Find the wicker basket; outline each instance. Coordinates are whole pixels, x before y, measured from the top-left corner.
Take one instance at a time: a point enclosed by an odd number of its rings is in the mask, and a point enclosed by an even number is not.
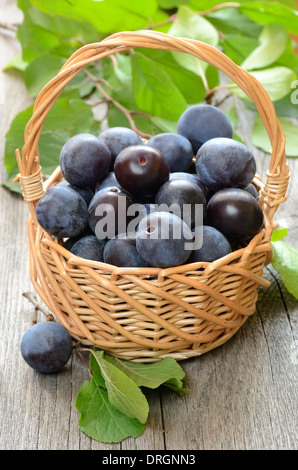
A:
[[[32,116],[25,129],[25,143],[21,153],[16,151],[24,200],[28,203],[30,211],[28,226],[30,253],[31,279],[36,292],[56,317],[68,330],[74,338],[85,345],[94,346],[126,360],[152,362],[168,356],[180,360],[199,355],[223,344],[234,335],[250,315],[255,312],[258,286],[268,286],[269,282],[262,278],[263,269],[270,256],[271,249],[270,238],[273,228],[273,217],[280,203],[285,201],[289,175],[285,153],[285,139],[270,98],[257,80],[212,46],[193,40],[174,37],[154,31],[140,31],[115,34],[98,43],[83,46],[69,58],[59,73],[41,91],[36,100]],[[121,268],[76,257],[65,249],[39,226],[35,214],[35,206],[47,188],[62,179],[59,166],[44,185],[39,164],[38,142],[46,116],[60,94],[73,77],[90,63],[118,52],[131,49],[137,47],[150,48],[184,52],[199,58],[222,71],[239,86],[254,103],[263,121],[272,145],[272,153],[265,183],[259,182],[261,187],[260,203],[264,212],[265,226],[251,241],[248,246],[212,263],[197,263],[168,268]]]

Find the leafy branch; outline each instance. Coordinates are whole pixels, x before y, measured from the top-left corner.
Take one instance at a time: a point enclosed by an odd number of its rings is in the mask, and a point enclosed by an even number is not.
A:
[[[82,71],[95,86],[99,92],[104,98],[104,102],[113,104],[116,108],[122,112],[127,119],[131,128],[141,136],[145,138],[150,138],[151,134],[146,133],[137,127],[132,115],[136,114],[140,115],[145,116],[150,119],[153,117],[147,113],[139,111],[126,109],[126,107],[122,105],[116,100],[109,95],[105,90],[101,83],[107,87],[112,91],[112,88],[107,81],[102,78],[97,78],[92,75],[92,73],[87,70]]]
[[[171,358],[164,359],[159,362],[150,364],[135,363],[117,359],[97,349],[82,348],[77,351],[90,374],[90,381],[85,381],[77,396],[76,407],[80,413],[79,426],[83,432],[94,439],[107,443],[120,442],[130,436],[137,437],[144,432],[149,413],[149,405],[144,390],[145,388],[156,389],[162,385],[168,387],[182,396],[189,391],[185,386],[184,379],[185,373],[175,360]],[[90,367],[82,354],[86,350],[90,355]]]

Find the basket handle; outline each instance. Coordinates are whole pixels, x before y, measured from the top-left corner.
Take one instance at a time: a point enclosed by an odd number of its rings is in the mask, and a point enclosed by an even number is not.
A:
[[[260,83],[248,72],[237,65],[223,53],[214,47],[199,41],[186,38],[180,38],[156,31],[145,30],[136,32],[123,32],[111,35],[102,41],[84,46],[77,50],[66,62],[58,74],[43,87],[35,101],[32,116],[26,126],[24,134],[24,144],[21,154],[17,149],[16,153],[20,174],[20,178],[24,199],[28,203],[32,215],[35,220],[35,206],[44,193],[44,188],[39,160],[38,143],[46,116],[59,96],[71,79],[89,64],[116,53],[138,47],[184,52],[192,55],[219,69],[238,85],[252,101],[258,111],[266,129],[272,147],[269,168],[266,174],[266,181],[262,189],[261,203],[265,213],[267,227],[272,228],[273,216],[278,207],[286,198],[289,174],[285,151],[285,137],[281,126],[277,118],[273,104],[269,96]]]

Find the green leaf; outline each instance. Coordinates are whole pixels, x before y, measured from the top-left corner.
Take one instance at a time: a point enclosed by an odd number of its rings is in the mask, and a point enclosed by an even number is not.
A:
[[[277,116],[282,127],[285,135],[286,141],[286,153],[287,157],[298,157],[298,125],[287,119],[279,116]],[[254,125],[252,132],[252,143],[257,147],[261,149],[267,153],[271,153],[271,146],[269,138],[264,125],[258,113],[255,117]]]
[[[285,237],[286,237],[288,233],[288,229],[281,226],[278,226],[277,228],[272,231],[271,240],[271,242],[275,242],[279,241]]]
[[[225,34],[223,42],[223,46],[225,54],[238,65],[240,65],[258,45],[258,41],[254,38],[239,35],[235,34]]]
[[[206,91],[201,77],[191,71],[187,70],[179,65],[177,61],[174,58],[171,51],[145,49],[140,51],[155,62],[161,68],[166,72],[174,84],[184,97],[187,103],[190,104],[204,102]],[[219,77],[218,70],[214,67],[208,66],[205,72],[206,79],[210,88],[216,87],[219,83]]]
[[[146,2],[139,2],[139,0],[131,0],[128,2],[124,0],[92,1],[94,0],[72,0],[70,8],[69,1],[53,0],[31,0],[34,6],[38,7],[41,11],[49,15],[54,16],[58,15],[70,19],[76,20],[81,19],[90,23],[98,32],[107,34],[112,32],[139,29],[146,27],[148,24],[148,20],[153,14],[157,8],[157,4],[155,0],[146,0]]]
[[[218,33],[211,23],[187,7],[184,6],[179,8],[177,18],[173,23],[169,30],[169,34],[170,34],[176,37],[185,37],[201,41],[209,44],[215,47],[218,43]],[[207,63],[189,54],[178,52],[172,52],[174,58],[181,66],[187,70],[191,71],[200,76],[202,76],[208,65]]]
[[[25,21],[18,26],[17,37],[20,42],[22,46],[22,55],[23,59],[29,62],[43,53],[48,53],[60,45],[59,38],[53,33],[40,28],[40,27],[30,22],[25,15]]]
[[[241,4],[239,10],[252,20],[257,23],[264,25],[271,23],[277,23],[284,26],[286,29],[288,31],[295,34],[298,30],[298,16],[297,11],[286,6],[281,3],[275,2],[249,2]]]
[[[160,7],[164,9],[171,9],[177,7],[181,4],[189,3],[187,2],[190,0],[157,0]]]
[[[276,101],[281,99],[288,94],[291,90],[291,86],[296,78],[296,74],[290,69],[286,67],[280,66],[269,68],[263,70],[251,71],[250,72],[261,84],[265,89],[269,95],[272,101]],[[250,99],[246,95],[236,84],[233,83],[228,85],[228,88],[234,93],[242,99],[246,100]]]
[[[130,436],[136,438],[142,434],[146,426],[135,419],[129,418],[111,404],[100,369],[95,360],[92,360],[92,354],[90,357],[90,364],[92,371],[92,377],[90,382],[85,381],[78,393],[75,404],[76,408],[80,413],[79,424],[80,429],[88,436],[98,441],[105,443],[118,443]]]
[[[66,38],[75,40],[76,42],[85,43],[90,43],[99,39],[97,30],[88,22],[80,17],[70,19],[57,15],[52,16],[45,13],[33,5],[30,0],[18,0],[18,6],[24,13],[25,22],[27,22],[40,28],[39,33],[40,35],[48,32],[52,33],[56,36],[59,43],[63,43]]]
[[[109,355],[105,355],[106,360],[117,367],[135,382],[138,386],[142,386],[154,389],[165,383],[169,382],[179,388],[183,388],[183,380],[185,373],[178,363],[172,358],[167,358],[155,363],[135,363],[128,361],[121,360]]]
[[[94,119],[91,107],[80,99],[73,99],[59,98],[47,115],[39,141],[39,148],[40,162],[42,169],[44,175],[50,175],[59,164],[59,158],[62,146],[71,136],[81,132],[87,132],[95,134],[99,134],[99,123]],[[12,178],[19,172],[16,161],[15,150],[17,148],[21,149],[24,144],[24,131],[27,124],[32,115],[33,106],[31,105],[15,117],[6,136],[5,143],[5,154],[4,161],[6,170],[8,173],[7,188],[15,191],[20,192],[18,183],[13,183]]]
[[[292,246],[280,240],[281,241],[272,242],[273,250],[273,255],[272,264],[274,268],[278,271],[285,286],[290,293],[298,300],[298,250]]]
[[[144,55],[140,53],[135,53],[132,57],[132,75],[133,81],[132,86],[135,99],[137,106],[143,111],[152,115],[172,120],[178,119],[187,106],[185,99],[165,71],[160,68],[155,62]]]
[[[14,56],[7,64],[3,69],[3,71],[9,71],[10,69],[14,69],[19,71],[23,73],[29,63],[24,60],[23,60],[22,56]]]
[[[146,398],[140,389],[133,380],[132,380],[118,368],[104,358],[103,352],[99,351],[94,351],[93,353],[98,363],[107,388],[108,396],[111,404],[125,415],[131,418],[135,418],[142,423],[145,423],[147,419],[149,411],[149,406]]]
[[[45,53],[40,55],[33,59],[26,69],[24,75],[25,83],[28,90],[29,96],[34,97],[38,94],[45,85],[53,78],[54,78],[64,64],[66,60],[60,56],[47,53]]]
[[[153,123],[154,123],[164,132],[176,133],[177,131],[177,120],[173,121],[157,117],[153,117],[152,119]]]
[[[245,59],[241,66],[247,70],[250,70],[267,67],[273,63],[281,56],[285,49],[288,41],[288,34],[286,30],[282,25],[278,24],[270,24],[265,26],[259,38],[260,45],[249,55]]]
[[[210,14],[208,14],[206,18],[219,30],[224,34],[235,34],[242,35],[247,37],[258,38],[263,28],[261,25],[256,23],[249,18],[244,14],[237,8],[225,8]]]

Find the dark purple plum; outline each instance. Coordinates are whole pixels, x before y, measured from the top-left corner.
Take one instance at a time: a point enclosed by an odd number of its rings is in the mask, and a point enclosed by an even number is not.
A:
[[[185,179],[196,183],[202,190],[205,196],[206,197],[208,193],[208,190],[200,180],[198,175],[196,173],[180,172],[174,172],[170,174],[169,181],[170,181],[178,179]]]
[[[94,235],[91,229],[88,225],[84,231],[80,234],[77,236],[68,238],[63,241],[62,246],[69,251],[70,251],[74,244],[82,238],[87,236],[90,235]]]
[[[191,163],[193,156],[193,149],[191,144],[189,140],[183,136],[178,134],[172,133],[161,133],[155,135],[149,139],[146,145],[156,148],[160,151],[165,158],[169,164],[171,172],[183,172],[187,170]]]
[[[158,206],[160,210],[169,210],[174,212],[177,216],[182,218],[187,223],[189,227],[193,227],[203,220],[206,204],[205,196],[199,185],[190,180],[184,179],[175,179],[167,182],[160,188],[156,195],[155,202]]]
[[[60,167],[65,180],[73,186],[86,188],[87,187],[92,187],[108,173],[111,163],[111,154],[108,148],[104,142],[99,140],[96,136],[86,133],[82,133],[72,137],[63,145],[60,155]]]
[[[211,190],[217,191],[227,187],[231,187],[244,188],[251,182],[255,175],[256,171],[256,162],[254,156],[245,145],[238,141],[226,138],[215,138],[206,142],[200,149],[197,154],[196,161],[196,167],[198,176],[205,186]]]
[[[122,150],[130,146],[137,145],[144,145],[144,143],[140,136],[134,131],[131,129],[123,127],[112,127],[100,133],[99,138],[101,140],[106,144],[110,151],[112,159],[111,168],[112,168],[116,158]]]
[[[180,265],[186,262],[190,255],[192,250],[192,235],[191,231],[187,225],[183,220],[174,214],[167,212],[155,212],[144,217],[141,221],[138,228],[136,239],[136,248],[142,257],[150,266],[161,267],[163,268],[173,266]]]
[[[247,191],[254,197],[258,200],[259,200],[259,193],[257,189],[253,183],[250,183],[250,184],[243,188],[243,189]]]
[[[216,228],[225,235],[230,242],[246,243],[248,241],[259,232],[263,225],[264,219],[263,212],[257,200],[245,190],[237,188],[226,188],[215,193],[210,199],[207,205],[207,216],[208,224]]]
[[[196,227],[193,231],[194,239],[194,245],[193,250],[187,263],[200,262],[212,262],[229,254],[232,250],[231,246],[229,242],[225,236],[214,227],[205,225]]]
[[[122,189],[113,171],[112,171],[108,173],[107,174],[101,181],[96,184],[95,188],[95,192],[96,192],[107,187],[113,187],[111,186],[117,187],[120,189]]]
[[[136,248],[136,239],[125,234],[119,234],[114,239],[108,240],[105,246],[103,256],[104,258],[104,262],[120,267],[146,267],[150,265],[143,259],[139,253]]]
[[[60,238],[73,237],[80,235],[88,227],[88,210],[86,202],[78,192],[64,185],[56,185],[49,188],[38,202],[36,206],[36,217],[38,222],[45,231],[52,235]]]
[[[74,244],[70,249],[71,253],[82,258],[95,261],[103,262],[103,253],[105,245],[105,240],[100,240],[94,235],[89,235],[84,237],[83,237]]]
[[[70,358],[72,353],[72,340],[70,335],[66,329],[60,324],[53,321],[45,321],[34,325],[23,335],[20,346],[22,357],[29,366],[38,372],[48,374],[56,372],[60,370],[66,365]]]
[[[133,196],[140,196],[143,198],[154,195],[163,183],[169,180],[170,168],[168,163],[159,150],[145,145],[134,146],[128,147],[121,152],[116,159],[114,166],[115,175],[120,185],[129,192]]]
[[[61,181],[58,185],[66,186],[78,192],[84,199],[87,205],[88,207],[94,195],[93,191],[89,188],[82,188],[71,185],[66,181]]]
[[[127,229],[127,226],[131,219],[127,214],[129,206],[133,203],[131,196],[124,190],[122,190],[117,187],[107,187],[95,193],[95,194],[88,208],[88,219],[89,225],[95,235],[100,239],[110,239],[115,237],[119,233],[125,233]]]
[[[183,112],[178,121],[177,126],[177,133],[187,138],[192,143],[194,155],[196,155],[200,147],[207,141],[216,137],[220,137],[233,138],[233,129],[230,121],[224,112],[212,105],[204,104],[199,104],[191,106]]]

